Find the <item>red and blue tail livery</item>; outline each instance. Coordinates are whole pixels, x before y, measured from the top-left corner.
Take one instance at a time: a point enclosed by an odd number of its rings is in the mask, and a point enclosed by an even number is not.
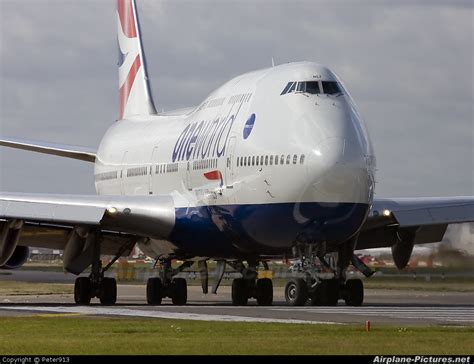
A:
[[[140,32],[138,19],[136,11],[136,4],[131,0],[117,0],[117,30],[119,53],[119,119],[123,119],[135,116],[157,114],[151,96],[150,88],[148,82],[146,69],[140,36]]]

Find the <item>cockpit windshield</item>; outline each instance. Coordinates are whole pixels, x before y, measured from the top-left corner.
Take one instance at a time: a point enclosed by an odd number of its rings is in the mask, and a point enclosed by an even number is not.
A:
[[[312,94],[324,94],[333,95],[342,93],[342,90],[339,84],[335,81],[292,81],[287,83],[287,84],[281,93],[281,95],[290,94],[288,93],[298,92]]]
[[[305,91],[308,93],[313,94],[320,94],[321,92],[318,81],[306,81],[308,82],[304,82],[304,83],[306,87]]]
[[[322,86],[325,94],[333,95],[336,94],[342,93],[341,89],[338,83],[334,81],[322,81]]]

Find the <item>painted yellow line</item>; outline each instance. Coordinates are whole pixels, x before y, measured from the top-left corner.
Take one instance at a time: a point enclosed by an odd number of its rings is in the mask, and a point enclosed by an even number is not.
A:
[[[80,316],[84,314],[80,313],[51,313],[49,314],[42,314],[32,315],[29,317],[59,317],[76,316]]]

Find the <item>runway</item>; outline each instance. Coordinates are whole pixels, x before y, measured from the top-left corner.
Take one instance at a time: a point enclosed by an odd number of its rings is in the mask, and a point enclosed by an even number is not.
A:
[[[318,307],[314,306],[290,307],[285,305],[282,288],[275,288],[275,301],[273,306],[264,307],[256,306],[255,301],[250,299],[248,306],[239,307],[230,305],[230,286],[220,287],[218,295],[203,295],[199,287],[190,286],[188,292],[188,304],[184,306],[172,306],[170,299],[164,299],[161,306],[148,306],[145,302],[145,287],[141,285],[119,285],[118,294],[118,303],[114,306],[101,306],[96,299],[88,306],[74,306],[72,295],[8,296],[0,296],[0,316],[35,315],[53,314],[58,315],[68,315],[163,318],[211,321],[256,322],[270,322],[286,324],[364,324],[367,319],[373,324],[388,324],[405,326],[418,325],[443,325],[474,326],[474,292],[426,292],[383,290],[366,290],[366,299],[363,307],[347,307],[341,300],[338,307]]]

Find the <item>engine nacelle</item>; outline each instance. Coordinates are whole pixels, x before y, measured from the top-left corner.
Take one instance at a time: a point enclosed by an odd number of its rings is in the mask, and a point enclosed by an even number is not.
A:
[[[23,221],[21,220],[12,219],[7,221],[3,223],[0,234],[0,267],[5,265],[10,259],[13,255],[16,249],[21,234],[21,230],[23,226]]]
[[[409,230],[404,229],[397,232],[397,241],[392,247],[392,256],[395,264],[397,268],[401,270],[406,267],[409,261],[412,254],[416,234],[416,230],[411,229]]]
[[[95,238],[95,234],[85,227],[76,227],[71,232],[64,250],[63,259],[63,266],[66,271],[77,275],[84,271],[84,269],[92,263],[93,243]]]
[[[21,267],[27,260],[29,256],[29,248],[25,246],[23,246],[17,245],[13,252],[11,256],[4,265],[0,266],[0,269],[17,269]]]

